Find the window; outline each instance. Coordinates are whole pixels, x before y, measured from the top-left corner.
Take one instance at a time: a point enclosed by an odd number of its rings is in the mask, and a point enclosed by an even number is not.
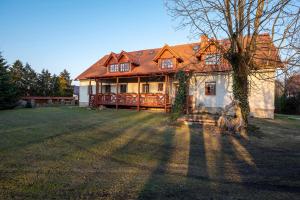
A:
[[[172,59],[162,59],[161,62],[161,68],[164,69],[168,69],[173,68],[173,64]]]
[[[121,84],[120,87],[120,93],[126,93],[127,91],[127,85],[125,84]]]
[[[142,84],[142,93],[149,93],[149,84]]]
[[[158,83],[158,90],[159,92],[163,91],[163,83]]]
[[[205,82],[205,95],[216,95],[216,82]]]
[[[130,69],[129,63],[122,63],[121,62],[119,71],[122,72],[128,72]]]
[[[105,85],[105,93],[111,93],[111,85]]]
[[[109,67],[109,71],[112,72],[118,72],[119,71],[118,66],[118,64],[111,64]]]
[[[209,54],[205,55],[205,64],[209,65],[213,65],[220,64],[221,56],[220,54]]]

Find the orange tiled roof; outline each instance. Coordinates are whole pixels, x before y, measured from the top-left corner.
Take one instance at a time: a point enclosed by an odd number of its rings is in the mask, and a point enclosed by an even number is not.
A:
[[[219,65],[205,65],[202,59],[199,62],[199,55],[201,55],[201,50],[207,50],[214,40],[209,40],[205,42],[201,41],[202,42],[170,46],[166,45],[161,48],[143,50],[128,52],[123,51],[118,54],[112,53],[103,57],[91,66],[76,78],[77,80],[90,78],[105,77],[130,76],[156,74],[167,72],[169,73],[177,71],[180,69],[185,70],[191,70],[197,72],[222,72],[231,70],[231,66],[227,62],[223,62]],[[255,58],[256,62],[260,69],[273,68],[281,67],[282,65],[276,48],[273,44],[269,35],[267,34],[263,34],[258,36],[257,48]],[[124,53],[135,66],[130,72],[108,72],[106,65],[112,56],[117,62]],[[169,49],[179,60],[179,61],[175,70],[162,70],[157,63],[157,57],[163,49]],[[227,48],[230,44],[228,40],[221,40],[217,42]],[[268,58],[272,58],[272,61]]]

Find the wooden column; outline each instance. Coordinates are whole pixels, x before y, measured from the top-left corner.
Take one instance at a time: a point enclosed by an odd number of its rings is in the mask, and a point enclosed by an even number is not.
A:
[[[89,95],[89,107],[91,103],[91,79],[89,79],[88,93]]]
[[[99,89],[99,81],[97,78],[96,83],[96,94],[95,99],[96,97],[95,103],[96,101],[96,106],[98,106],[99,100],[98,101]]]
[[[168,77],[169,76],[165,75],[165,96],[164,100],[165,108],[165,112],[167,112],[167,85]]]
[[[140,77],[138,77],[138,95],[137,99],[138,97],[137,102],[137,110],[140,111]]]
[[[118,100],[119,86],[119,79],[117,76],[116,83],[116,109],[118,109]]]

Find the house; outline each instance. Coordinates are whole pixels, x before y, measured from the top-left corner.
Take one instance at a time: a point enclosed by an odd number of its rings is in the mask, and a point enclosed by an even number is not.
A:
[[[218,112],[232,101],[232,72],[231,67],[220,54],[220,45],[224,48],[228,48],[230,44],[228,40],[218,40],[210,39],[205,36],[201,36],[200,42],[172,46],[166,45],[160,48],[135,51],[129,52],[123,51],[117,54],[112,52],[104,56],[76,78],[80,83],[80,93],[79,106],[98,106],[103,105],[117,108],[124,107],[133,107],[138,110],[146,108],[160,108],[168,111],[173,103],[176,93],[178,85],[175,75],[180,69],[193,75],[188,85],[189,94],[187,102],[190,111],[195,112],[205,111],[210,112]],[[249,99],[251,115],[255,117],[269,118],[273,118],[274,114],[274,108],[275,72],[277,68],[282,66],[277,50],[268,34],[261,34],[258,38],[257,49],[255,53],[255,59],[256,67],[249,76],[249,82],[251,86],[249,89]]]

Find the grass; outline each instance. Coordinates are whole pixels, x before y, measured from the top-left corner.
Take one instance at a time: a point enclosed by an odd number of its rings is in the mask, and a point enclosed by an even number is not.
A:
[[[273,120],[251,119],[252,126],[248,140],[235,136],[227,136],[216,134],[215,127],[207,125],[169,125],[167,114],[148,112],[139,112],[127,110],[110,110],[96,111],[73,107],[24,109],[0,111],[0,199],[299,199],[300,195],[300,129],[299,120],[293,120],[283,116]]]

